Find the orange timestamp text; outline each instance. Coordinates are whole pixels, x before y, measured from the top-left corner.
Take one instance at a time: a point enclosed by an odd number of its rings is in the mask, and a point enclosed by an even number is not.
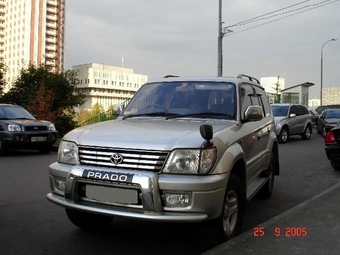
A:
[[[277,237],[281,236],[292,237],[306,237],[308,233],[306,227],[284,227],[286,228],[275,227],[273,233],[271,230],[269,234],[274,233]],[[255,227],[253,232],[253,236],[256,237],[264,237],[267,231],[266,231],[264,227]]]

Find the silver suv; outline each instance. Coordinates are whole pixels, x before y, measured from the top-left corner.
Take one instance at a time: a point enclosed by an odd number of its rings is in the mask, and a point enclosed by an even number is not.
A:
[[[301,135],[302,139],[307,140],[311,137],[313,127],[312,116],[306,106],[299,104],[271,104],[273,111],[275,122],[276,128],[276,132],[278,139],[279,143],[284,143],[288,141],[289,137],[293,135]]]
[[[274,118],[264,90],[257,79],[240,74],[237,78],[211,77],[186,78],[182,77],[169,77],[150,82],[143,85],[117,119],[83,127],[74,130],[65,135],[59,147],[58,161],[49,166],[49,176],[51,191],[47,196],[48,200],[66,208],[66,214],[71,222],[81,228],[98,228],[109,224],[115,216],[156,221],[195,222],[202,222],[204,232],[215,245],[240,233],[246,202],[257,194],[268,199],[273,192],[274,176],[279,174],[278,142],[275,133]]]

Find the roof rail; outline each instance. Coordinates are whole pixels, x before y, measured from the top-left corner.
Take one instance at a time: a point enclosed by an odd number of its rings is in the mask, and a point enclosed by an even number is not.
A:
[[[178,77],[180,76],[172,75],[167,75],[162,78],[165,78]]]
[[[259,80],[253,77],[247,75],[241,74],[240,74],[236,77],[239,78],[247,78],[251,81],[254,81],[258,83],[259,84],[260,84]]]

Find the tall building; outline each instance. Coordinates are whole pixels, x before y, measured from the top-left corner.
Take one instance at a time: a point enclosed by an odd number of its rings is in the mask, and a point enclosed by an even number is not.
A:
[[[323,88],[322,91],[322,104],[325,105],[340,104],[340,87],[333,87],[331,88]]]
[[[76,71],[79,82],[76,91],[86,95],[86,102],[80,106],[78,110],[89,110],[97,103],[103,107],[105,111],[111,106],[117,103],[125,103],[131,99],[135,93],[148,79],[147,75],[135,74],[132,69],[95,63],[89,63],[91,64],[76,65],[72,67],[72,70]]]
[[[311,99],[309,100],[308,101],[308,108],[315,110],[319,105],[320,107],[320,99]]]
[[[3,58],[7,67],[5,92],[9,90],[12,84],[20,73],[21,69],[31,63],[37,65],[44,63],[52,70],[58,72],[63,70],[64,60],[64,38],[65,0],[0,0],[0,57]]]

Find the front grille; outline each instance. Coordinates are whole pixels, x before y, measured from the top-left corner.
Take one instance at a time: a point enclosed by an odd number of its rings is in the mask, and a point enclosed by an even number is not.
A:
[[[28,131],[46,131],[48,130],[47,126],[25,126],[25,130]]]
[[[158,172],[162,169],[166,159],[170,151],[155,151],[135,150],[111,148],[79,146],[79,157],[81,165],[85,165],[107,167],[118,169],[140,170],[147,171]],[[110,158],[113,156],[122,156],[123,159],[122,162],[116,163]]]

